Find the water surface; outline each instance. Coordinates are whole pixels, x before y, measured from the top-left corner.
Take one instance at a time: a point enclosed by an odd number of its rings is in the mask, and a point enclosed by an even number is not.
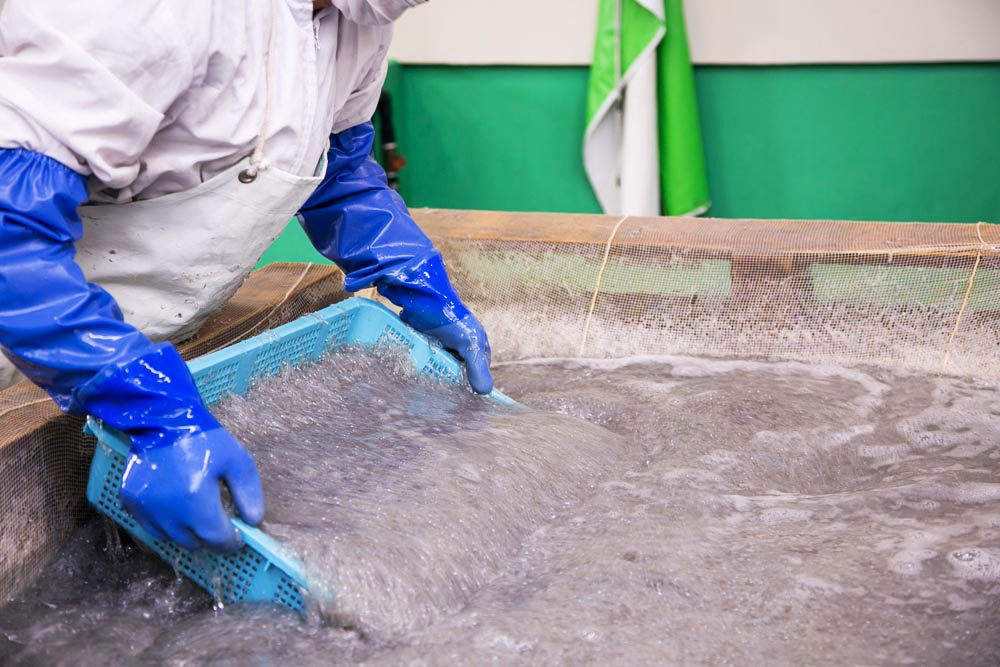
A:
[[[131,548],[120,550],[98,522],[82,530],[33,589],[0,610],[0,658],[10,664],[276,664],[428,664],[921,664],[992,665],[1000,663],[1000,453],[997,443],[998,387],[993,383],[847,367],[674,357],[601,361],[561,360],[500,366],[496,374],[499,387],[533,409],[518,411],[486,403],[467,392],[409,375],[398,358],[349,352],[257,387],[250,398],[229,400],[217,413],[255,452],[269,499],[266,529],[291,545],[334,596],[307,624],[280,610],[239,606],[214,610],[211,597],[172,576],[169,568]]]

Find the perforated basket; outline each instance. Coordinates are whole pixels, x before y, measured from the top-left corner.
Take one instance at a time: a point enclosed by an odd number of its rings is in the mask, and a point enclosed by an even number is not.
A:
[[[461,366],[453,357],[401,322],[391,311],[373,302],[357,298],[344,301],[240,343],[191,361],[189,365],[204,399],[209,406],[228,394],[244,395],[256,379],[276,373],[285,363],[294,366],[315,360],[333,348],[346,345],[378,346],[395,345],[405,348],[414,364],[423,373],[454,382],[462,382]],[[129,437],[91,417],[85,428],[99,440],[90,472],[87,494],[89,502],[182,573],[226,603],[259,602],[280,604],[304,614],[308,580],[302,563],[267,534],[235,518],[231,521],[241,533],[246,544],[234,553],[222,555],[203,550],[191,551],[168,541],[157,540],[136,523],[119,503],[119,485],[130,447]],[[506,405],[515,403],[496,390],[487,399]],[[324,596],[332,597],[336,592],[322,591]]]

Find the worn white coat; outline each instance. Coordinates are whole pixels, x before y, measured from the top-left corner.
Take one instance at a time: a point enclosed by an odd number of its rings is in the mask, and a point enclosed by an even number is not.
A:
[[[57,0],[8,0],[0,18],[0,65],[0,148],[24,148],[42,153],[89,177],[90,203],[80,209],[85,234],[77,246],[77,260],[88,280],[104,287],[114,296],[127,320],[155,340],[184,338],[232,296],[262,253],[321,181],[328,136],[370,119],[384,79],[392,22],[405,8],[424,0],[333,0],[334,7],[314,16],[311,0],[176,0],[170,3],[139,3],[114,0],[68,3]],[[249,183],[238,179],[255,147],[263,148],[264,169]],[[0,357],[0,388],[14,379],[13,367]]]
[[[134,0],[7,0],[0,16],[0,57],[0,91],[0,147],[31,149],[54,158],[91,179],[89,188],[94,201],[123,202],[186,191],[228,169],[252,152],[265,116],[267,47],[272,23],[272,0],[172,0],[168,2],[138,2]],[[405,10],[426,0],[333,0],[333,7],[314,16],[311,0],[274,0],[274,49],[266,155],[276,167],[296,175],[311,176],[330,134],[370,120],[383,83],[393,20]]]

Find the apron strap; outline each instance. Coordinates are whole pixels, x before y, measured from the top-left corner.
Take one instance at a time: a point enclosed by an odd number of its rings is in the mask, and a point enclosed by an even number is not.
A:
[[[265,70],[265,102],[264,117],[254,150],[250,157],[250,166],[239,174],[239,180],[243,183],[252,183],[256,178],[258,173],[271,168],[271,161],[265,156],[265,146],[269,120],[272,95],[272,81],[273,59],[277,14],[277,0],[271,0],[271,10]]]

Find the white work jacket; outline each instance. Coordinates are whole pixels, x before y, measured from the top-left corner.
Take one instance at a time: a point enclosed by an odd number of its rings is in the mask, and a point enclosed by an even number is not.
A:
[[[27,148],[51,157],[90,178],[92,201],[115,203],[150,199],[191,189],[234,166],[252,152],[263,127],[267,157],[276,168],[301,176],[311,176],[331,134],[370,120],[384,80],[392,23],[404,10],[426,0],[332,0],[333,7],[314,16],[311,0],[172,0],[168,2],[138,2],[134,0],[7,0],[0,16],[0,72],[0,148]],[[268,43],[272,43],[270,86],[267,78]]]

